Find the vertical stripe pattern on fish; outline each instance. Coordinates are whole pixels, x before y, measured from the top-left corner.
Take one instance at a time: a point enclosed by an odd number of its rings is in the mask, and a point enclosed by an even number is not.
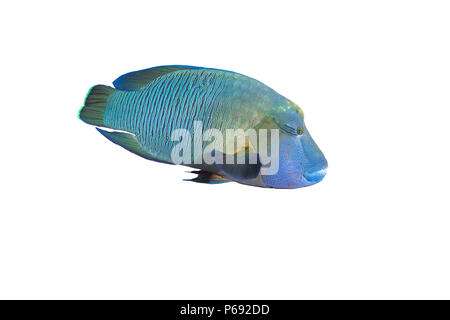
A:
[[[327,163],[322,153],[312,139],[304,126],[303,113],[298,106],[259,81],[234,72],[200,67],[180,66],[163,66],[125,74],[114,81],[115,88],[99,85],[92,87],[79,114],[80,119],[89,124],[112,130],[97,129],[108,139],[130,151],[147,159],[167,163],[173,163],[172,152],[179,141],[172,141],[172,133],[177,129],[185,129],[194,137],[194,123],[201,123],[201,130],[216,129],[226,137],[226,131],[230,129],[254,130],[258,132],[262,129],[281,131],[278,152],[281,156],[273,160],[280,161],[278,172],[265,176],[261,174],[262,164],[254,166],[234,166],[215,164],[186,164],[200,170],[198,177],[192,180],[199,182],[214,183],[232,180],[241,183],[263,187],[288,188],[295,188],[313,184],[321,180],[325,174]],[[258,153],[257,159],[261,159],[256,143],[252,141],[243,146],[235,145],[236,149],[224,148],[216,151],[215,156],[222,154],[249,152]],[[194,157],[192,152],[190,159]]]

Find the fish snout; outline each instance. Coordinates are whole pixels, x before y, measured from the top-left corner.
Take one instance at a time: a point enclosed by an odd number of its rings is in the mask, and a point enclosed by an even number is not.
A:
[[[328,165],[326,160],[324,158],[324,160],[310,168],[303,174],[305,179],[309,182],[313,183],[312,184],[320,182],[325,176],[327,172],[327,169]]]

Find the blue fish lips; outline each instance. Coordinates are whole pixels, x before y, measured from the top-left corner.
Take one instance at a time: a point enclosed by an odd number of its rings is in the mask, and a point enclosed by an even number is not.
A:
[[[327,168],[328,166],[327,161],[324,157],[320,162],[317,163],[312,167],[303,173],[303,176],[307,182],[311,184],[315,184],[323,180],[327,172]]]

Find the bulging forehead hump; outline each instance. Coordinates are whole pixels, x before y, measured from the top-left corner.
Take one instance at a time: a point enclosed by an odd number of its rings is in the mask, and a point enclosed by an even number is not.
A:
[[[287,104],[289,109],[299,117],[303,119],[304,115],[303,111],[298,105],[287,99]]]
[[[304,118],[303,112],[299,106],[287,99],[284,99],[284,101],[274,108],[275,117],[281,124],[285,124],[289,125],[293,127],[297,126],[301,126],[303,123],[303,116]]]

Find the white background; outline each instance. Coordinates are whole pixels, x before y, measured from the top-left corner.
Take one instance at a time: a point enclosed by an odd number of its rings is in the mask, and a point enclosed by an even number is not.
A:
[[[450,298],[449,120],[450,116],[450,9],[447,1],[256,1],[126,1],[19,1],[3,3],[0,11],[1,47],[1,104],[0,298],[236,298],[326,298]],[[297,190],[270,190],[231,183],[220,185],[204,185],[181,181],[189,177],[184,168],[149,162],[114,145],[76,117],[88,89],[95,84],[110,84],[115,78],[130,71],[166,64],[198,65],[236,71],[258,79],[303,107],[307,126],[330,163],[327,177],[317,185]]]

